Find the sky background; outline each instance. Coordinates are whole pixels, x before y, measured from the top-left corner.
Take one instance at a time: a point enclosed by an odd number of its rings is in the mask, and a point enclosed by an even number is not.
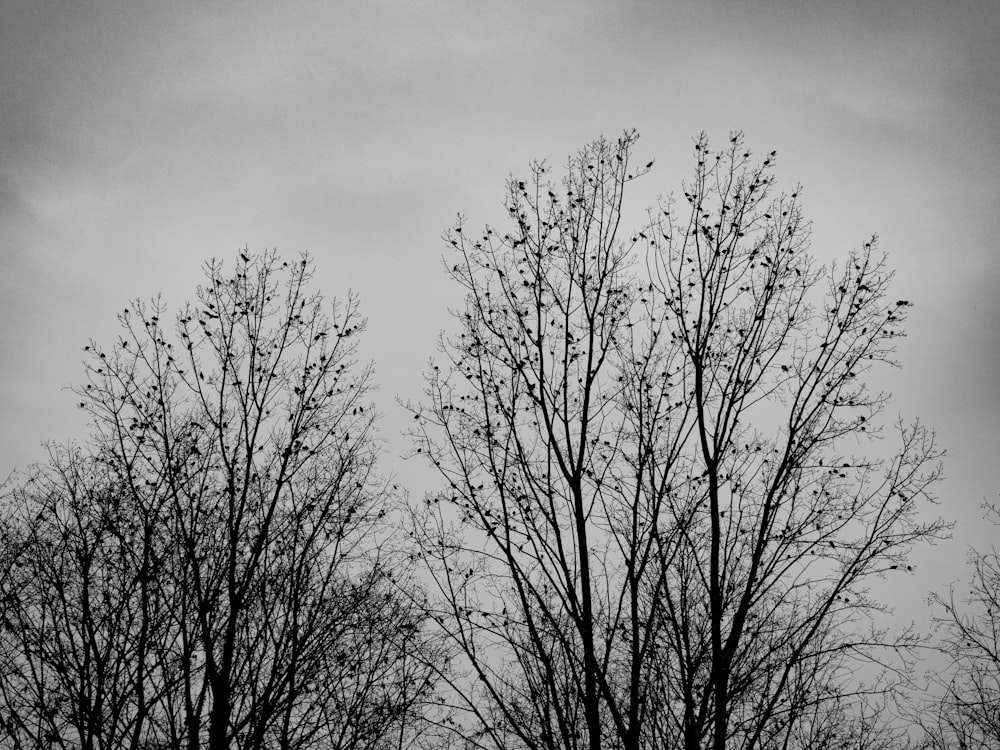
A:
[[[0,0],[0,478],[45,456],[42,441],[84,438],[87,426],[66,386],[82,381],[82,348],[90,338],[111,343],[117,332],[116,313],[131,299],[161,293],[174,309],[194,294],[203,261],[215,255],[231,261],[239,248],[314,255],[317,288],[332,298],[357,290],[370,323],[362,351],[376,362],[388,471],[399,468],[405,418],[395,399],[420,399],[422,371],[461,296],[441,272],[442,234],[461,211],[472,226],[503,222],[504,181],[509,173],[526,174],[529,159],[546,158],[556,166],[591,139],[635,127],[642,135],[636,158],[657,164],[637,187],[630,208],[639,212],[659,195],[677,191],[692,169],[692,139],[703,130],[720,145],[738,128],[757,155],[777,149],[779,189],[804,184],[802,204],[813,225],[813,252],[825,262],[843,256],[876,232],[898,270],[893,292],[916,303],[898,353],[904,367],[879,379],[897,395],[889,411],[933,425],[948,453],[939,513],[957,522],[954,540],[917,555],[918,571],[899,590],[909,612],[929,590],[967,576],[961,564],[967,544],[987,545],[998,533],[980,522],[979,503],[1000,493],[1000,300],[1000,51],[1000,2],[854,2],[404,2],[84,3]],[[413,480],[417,497],[430,487]]]

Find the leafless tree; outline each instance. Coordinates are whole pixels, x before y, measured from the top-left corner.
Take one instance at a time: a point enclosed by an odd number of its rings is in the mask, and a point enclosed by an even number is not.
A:
[[[876,734],[859,708],[867,694],[882,695],[887,683],[855,677],[858,661],[880,665],[882,646],[901,651],[914,643],[912,633],[891,634],[876,626],[881,606],[867,592],[872,577],[907,575],[906,554],[915,542],[942,534],[945,525],[916,517],[939,473],[933,435],[920,425],[897,425],[895,448],[883,449],[881,417],[887,396],[868,392],[862,377],[875,364],[892,364],[893,345],[910,303],[886,299],[891,275],[872,238],[839,269],[820,269],[807,251],[809,234],[795,193],[773,197],[774,152],[754,166],[739,134],[719,153],[697,139],[694,176],[679,207],[664,199],[641,231],[624,232],[622,214],[625,189],[653,167],[633,165],[634,132],[613,141],[599,140],[572,157],[558,186],[544,163],[534,164],[530,179],[508,181],[509,228],[471,232],[462,219],[449,233],[448,273],[468,294],[454,334],[442,341],[443,365],[431,365],[425,405],[413,406],[415,449],[437,468],[445,485],[414,517],[414,532],[438,594],[434,617],[465,668],[448,676],[457,711],[455,730],[472,746],[500,748],[817,748],[847,734],[847,717],[856,716],[856,736]]]
[[[927,747],[933,749],[983,750],[1000,746],[1000,558],[994,546],[987,552],[972,550],[969,556],[972,573],[968,597],[958,600],[953,587],[947,597],[935,594],[930,597],[937,621],[944,635],[940,646],[948,661],[947,668],[935,674],[932,687],[939,692],[933,703],[921,707],[916,716],[924,729]],[[995,525],[1000,526],[1000,506],[986,504],[986,517]]]
[[[157,642],[171,606],[169,591],[156,585],[151,571],[152,530],[131,513],[124,488],[101,483],[104,466],[85,459],[77,452],[54,452],[52,466],[38,470],[6,498],[3,536],[7,553],[4,565],[2,624],[0,631],[0,704],[6,736],[12,747],[130,747],[142,736],[153,705],[173,686],[169,667],[158,660]]]
[[[121,313],[122,335],[111,349],[88,345],[87,381],[77,392],[94,425],[88,450],[58,455],[7,501],[20,510],[21,521],[6,527],[18,553],[12,557],[4,593],[4,669],[18,680],[4,682],[6,734],[17,747],[244,748],[397,748],[432,687],[421,612],[401,596],[390,574],[387,519],[394,495],[375,471],[379,447],[374,431],[370,367],[356,364],[356,342],[365,325],[353,296],[329,313],[320,294],[310,293],[311,263],[242,253],[229,276],[219,262],[209,263],[195,302],[184,306],[170,331],[164,304],[135,302]]]

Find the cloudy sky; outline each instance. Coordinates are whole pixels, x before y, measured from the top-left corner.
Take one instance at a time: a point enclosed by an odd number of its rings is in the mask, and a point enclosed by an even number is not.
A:
[[[916,304],[900,354],[905,369],[887,375],[898,413],[934,424],[949,454],[940,512],[958,522],[954,541],[920,557],[926,573],[912,583],[921,590],[964,575],[958,561],[967,545],[990,539],[978,519],[978,503],[1000,492],[1000,301],[1000,139],[999,5],[992,0],[904,2],[567,2],[450,0],[407,2],[110,3],[0,0],[0,477],[45,455],[40,443],[84,436],[84,420],[65,387],[82,379],[81,349],[90,337],[110,343],[116,332],[115,314],[129,299],[162,293],[173,306],[191,296],[205,258],[275,247],[284,254],[313,253],[319,286],[329,297],[359,291],[370,322],[364,352],[377,363],[384,434],[393,455],[404,450],[395,398],[420,398],[420,374],[458,296],[441,274],[442,232],[461,211],[472,225],[502,221],[503,180],[537,157],[559,163],[591,138],[635,127],[643,134],[638,155],[657,164],[636,195],[634,209],[678,188],[689,173],[692,138],[704,130],[719,143],[740,128],[758,154],[777,148],[781,186],[805,185],[804,207],[813,224],[814,252],[825,261],[841,256],[876,231],[898,272],[894,290]]]

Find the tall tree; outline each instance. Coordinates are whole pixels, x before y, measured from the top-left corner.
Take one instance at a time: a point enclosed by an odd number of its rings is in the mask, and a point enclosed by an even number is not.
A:
[[[462,220],[449,233],[448,275],[468,293],[454,333],[441,344],[445,363],[430,370],[426,405],[414,406],[416,449],[441,473],[445,489],[429,496],[413,527],[438,593],[435,618],[468,669],[467,679],[449,678],[465,717],[459,729],[478,746],[504,748],[698,748],[811,747],[844,734],[856,703],[885,684],[866,687],[851,678],[855,660],[877,659],[879,646],[911,646],[913,637],[865,626],[882,607],[867,594],[872,576],[906,575],[905,555],[915,542],[941,534],[945,525],[915,515],[939,473],[933,435],[920,425],[898,425],[895,449],[880,452],[881,416],[887,396],[868,392],[862,377],[875,364],[892,364],[893,345],[910,303],[886,299],[891,275],[873,240],[848,256],[842,269],[825,272],[811,259],[797,192],[772,198],[774,152],[755,165],[738,134],[718,153],[701,137],[695,144],[695,170],[680,207],[663,200],[641,231],[624,232],[621,221],[626,189],[653,166],[634,166],[635,132],[613,141],[597,140],[570,159],[560,184],[552,183],[547,165],[536,162],[528,179],[507,182],[508,227],[471,232]]]
[[[5,683],[6,729],[15,746],[211,748],[369,748],[387,744],[430,691],[421,613],[401,599],[389,575],[386,516],[393,508],[393,494],[376,472],[375,412],[370,401],[372,368],[356,364],[357,339],[365,327],[354,298],[328,308],[319,294],[308,291],[313,270],[307,258],[288,264],[272,253],[253,257],[243,252],[230,275],[219,262],[209,263],[195,302],[184,305],[170,330],[162,302],[134,303],[120,315],[122,335],[108,351],[91,342],[80,404],[94,420],[89,449],[59,455],[6,500],[15,513],[6,530],[15,547],[4,598],[5,669],[18,679]]]

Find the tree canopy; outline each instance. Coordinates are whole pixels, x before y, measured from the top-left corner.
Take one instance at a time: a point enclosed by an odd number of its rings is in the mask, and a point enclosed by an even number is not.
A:
[[[881,605],[867,593],[872,577],[906,574],[905,556],[917,541],[939,537],[946,526],[919,513],[940,473],[934,435],[920,424],[883,424],[887,394],[869,392],[863,377],[875,366],[888,366],[910,303],[889,297],[890,273],[873,237],[835,268],[821,269],[809,252],[809,229],[795,192],[774,194],[774,151],[755,163],[738,133],[718,152],[701,136],[694,145],[696,167],[680,201],[662,200],[640,230],[621,226],[628,187],[653,167],[634,157],[636,134],[629,131],[615,141],[597,140],[570,159],[559,178],[538,162],[528,178],[508,181],[506,224],[473,232],[462,219],[449,234],[448,274],[468,295],[441,347],[443,363],[428,374],[427,403],[414,407],[418,449],[439,470],[445,489],[429,496],[414,525],[439,595],[436,620],[469,667],[469,679],[450,682],[483,746],[549,748],[725,748],[834,746],[852,735],[866,698],[885,693],[886,685],[852,679],[859,661],[875,662],[918,643],[910,632],[890,632],[877,625]]]

